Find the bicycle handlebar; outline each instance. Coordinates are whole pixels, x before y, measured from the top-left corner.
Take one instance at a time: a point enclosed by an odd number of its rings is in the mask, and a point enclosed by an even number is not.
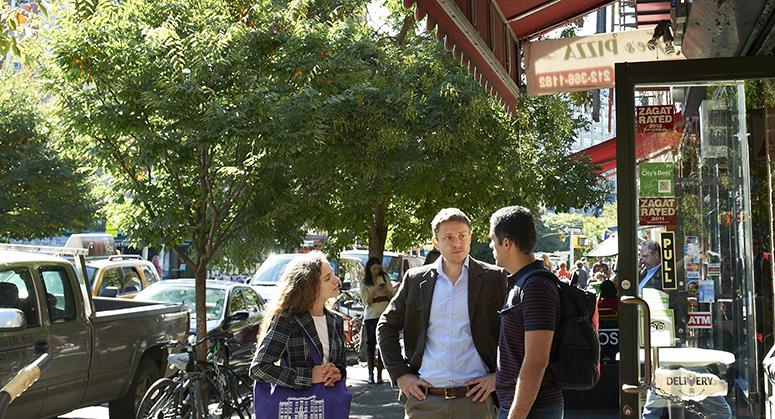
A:
[[[4,418],[9,404],[26,390],[39,379],[42,373],[49,365],[51,358],[47,353],[42,355],[17,373],[0,391],[0,419]]]

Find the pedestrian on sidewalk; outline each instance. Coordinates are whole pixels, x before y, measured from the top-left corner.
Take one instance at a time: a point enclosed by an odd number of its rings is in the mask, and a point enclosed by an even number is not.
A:
[[[399,387],[401,399],[405,404],[405,418],[431,419],[456,417],[489,419],[495,417],[494,389],[497,348],[500,323],[498,309],[505,296],[505,271],[469,257],[471,240],[470,219],[456,207],[440,210],[432,222],[433,243],[442,255],[434,263],[408,270],[399,290],[380,319],[377,328],[378,341],[386,368],[391,378]],[[398,339],[403,330],[404,352]]]
[[[547,368],[550,358],[554,334],[560,320],[560,298],[558,286],[546,275],[533,273],[546,270],[544,262],[535,258],[534,251],[536,236],[533,217],[528,209],[518,206],[500,208],[490,219],[490,243],[497,265],[505,268],[510,275],[508,282],[510,289],[507,297],[503,303],[498,354],[498,369],[496,375],[497,396],[500,403],[499,419],[562,419],[564,404],[561,388],[552,380]]]
[[[317,251],[295,257],[282,275],[280,292],[273,305],[267,312],[262,322],[258,346],[249,369],[249,376],[257,381],[297,390],[308,390],[312,385],[321,384],[332,391],[326,392],[323,402],[316,401],[316,406],[325,405],[326,417],[332,419],[344,419],[348,417],[351,397],[343,384],[346,376],[346,355],[344,342],[343,319],[325,308],[325,303],[339,294],[340,281],[324,255]],[[282,405],[288,401],[278,401],[272,408]],[[346,406],[341,406],[341,400],[346,400]]]
[[[382,375],[383,365],[381,356],[377,349],[376,327],[380,316],[384,312],[395,293],[386,273],[377,257],[370,257],[367,262],[364,277],[361,282],[361,296],[365,306],[364,315],[364,322],[367,350],[368,384],[375,384],[374,371],[376,354],[376,383],[383,383]]]

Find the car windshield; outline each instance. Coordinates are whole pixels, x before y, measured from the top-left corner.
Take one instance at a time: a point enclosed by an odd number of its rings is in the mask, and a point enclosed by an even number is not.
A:
[[[251,280],[251,284],[276,284],[279,280],[283,272],[287,266],[294,257],[293,255],[283,255],[281,256],[270,256],[259,268]]]
[[[135,299],[157,301],[171,303],[182,303],[191,313],[195,313],[195,288],[192,286],[179,286],[164,284],[157,286],[152,286],[137,294]],[[224,308],[225,290],[218,288],[206,288],[206,320],[217,320],[221,318]]]
[[[383,268],[388,275],[391,281],[396,282],[400,281],[400,259],[391,255],[383,255],[383,259],[382,264]],[[345,251],[341,253],[341,257],[358,258],[365,266],[368,261],[368,252],[364,252],[355,250],[357,251]]]

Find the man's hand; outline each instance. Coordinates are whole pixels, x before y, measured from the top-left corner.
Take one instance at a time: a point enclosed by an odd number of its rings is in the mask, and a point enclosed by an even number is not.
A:
[[[484,403],[495,389],[496,374],[494,373],[488,375],[471,380],[470,380],[463,385],[468,386],[473,386],[465,396],[473,399],[476,402]]]
[[[423,387],[428,388],[433,386],[428,382],[421,379],[416,375],[412,374],[404,374],[397,379],[397,383],[402,393],[403,393],[408,397],[413,397],[418,400],[426,400],[426,395]]]

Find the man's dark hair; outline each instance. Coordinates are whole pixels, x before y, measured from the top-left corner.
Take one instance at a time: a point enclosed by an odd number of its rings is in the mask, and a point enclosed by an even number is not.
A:
[[[493,213],[490,220],[490,229],[497,236],[500,245],[503,240],[507,238],[514,243],[523,254],[528,254],[533,252],[536,244],[536,231],[533,217],[529,209],[519,206],[511,206],[502,208]]]
[[[603,281],[600,285],[600,298],[614,298],[617,296],[618,292],[617,288],[613,281],[607,279]]]

